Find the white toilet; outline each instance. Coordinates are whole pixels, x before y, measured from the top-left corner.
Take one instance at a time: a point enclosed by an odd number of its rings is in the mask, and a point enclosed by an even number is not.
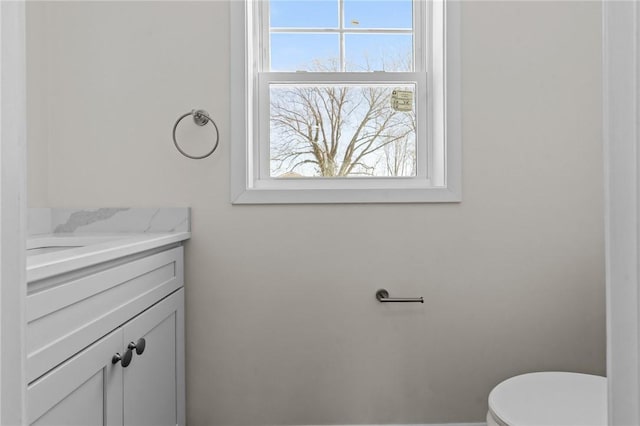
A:
[[[491,392],[488,399],[489,411],[487,415],[487,426],[607,426],[607,386],[605,377],[585,374],[561,372],[540,372],[526,374],[510,378],[497,385]]]

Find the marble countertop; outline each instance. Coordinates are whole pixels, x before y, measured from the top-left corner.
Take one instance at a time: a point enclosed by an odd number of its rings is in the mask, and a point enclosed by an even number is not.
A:
[[[29,283],[90,266],[160,247],[181,242],[190,238],[191,233],[186,231],[152,233],[148,232],[138,233],[134,232],[116,233],[95,232],[71,233],[52,233],[33,235],[27,239],[27,282]]]

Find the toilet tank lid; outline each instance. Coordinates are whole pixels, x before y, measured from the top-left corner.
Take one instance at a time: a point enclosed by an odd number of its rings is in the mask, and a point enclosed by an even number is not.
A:
[[[578,373],[556,372],[540,372],[526,374],[509,378],[498,385],[490,392],[488,404],[491,414],[504,424],[522,426],[607,426],[607,386],[605,377]]]

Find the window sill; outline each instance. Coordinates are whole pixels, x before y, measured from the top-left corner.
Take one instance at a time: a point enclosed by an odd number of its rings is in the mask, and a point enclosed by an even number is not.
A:
[[[232,204],[350,204],[373,203],[454,203],[461,202],[461,192],[450,188],[408,188],[406,189],[276,189],[247,189],[232,194]]]

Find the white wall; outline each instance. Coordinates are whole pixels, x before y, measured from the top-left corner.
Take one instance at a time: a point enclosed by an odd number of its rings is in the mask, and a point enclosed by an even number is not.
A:
[[[46,170],[46,178],[31,166],[31,206],[192,206],[194,235],[186,250],[188,424],[234,424],[428,423],[483,420],[489,389],[513,374],[538,370],[565,370],[604,374],[605,338],[601,129],[600,6],[597,2],[464,2],[463,7],[463,203],[444,205],[235,206],[229,204],[229,29],[227,1],[197,2],[28,3],[31,164]],[[195,107],[207,109],[220,125],[222,146],[209,160],[195,161],[181,157],[171,144],[171,128],[177,117]],[[426,297],[424,306],[381,306],[372,299],[376,289],[386,286],[393,294]]]

